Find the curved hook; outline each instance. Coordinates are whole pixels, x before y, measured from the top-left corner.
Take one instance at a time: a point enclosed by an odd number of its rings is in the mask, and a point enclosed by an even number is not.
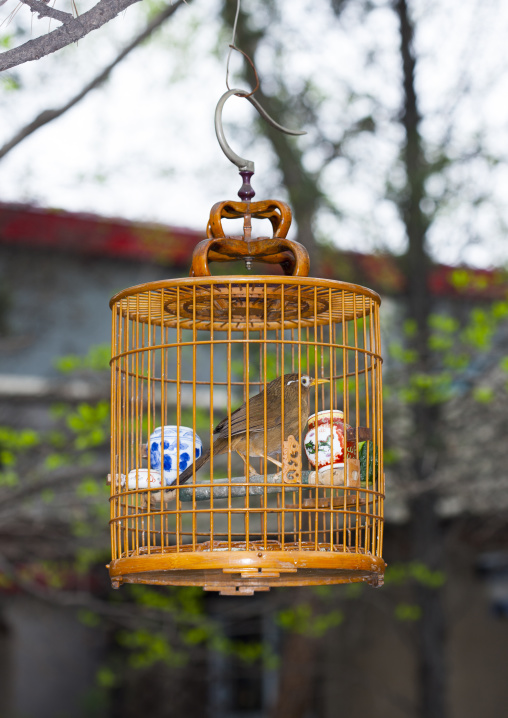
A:
[[[252,104],[263,118],[272,126],[276,129],[286,134],[295,136],[308,134],[304,131],[297,131],[291,130],[282,126],[273,120],[261,106],[255,98],[249,95],[246,91],[239,89],[231,89],[223,94],[218,102],[215,113],[215,130],[218,141],[221,148],[228,159],[239,168],[240,172],[250,172],[254,173],[254,162],[241,157],[232,150],[225,137],[222,122],[222,111],[225,103],[228,98],[234,95],[246,98]]]

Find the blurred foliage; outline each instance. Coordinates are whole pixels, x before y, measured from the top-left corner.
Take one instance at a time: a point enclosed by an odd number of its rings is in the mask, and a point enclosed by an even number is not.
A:
[[[73,354],[60,357],[54,361],[54,365],[57,370],[63,373],[68,373],[85,370],[95,372],[109,370],[109,364],[111,357],[111,350],[110,345],[106,344],[92,346],[87,354],[83,356]]]
[[[8,92],[12,92],[21,89],[21,84],[15,76],[11,75],[8,75],[1,78],[2,87],[4,91]]]
[[[75,408],[66,404],[60,403],[53,406],[51,412],[54,418],[62,421],[66,428],[70,430],[73,437],[72,444],[76,450],[81,451],[101,446],[109,439],[110,405],[107,400],[102,400],[93,404],[86,402],[81,402]],[[53,431],[51,435],[51,443],[58,443],[62,435]]]
[[[442,404],[452,399],[463,386],[464,379],[470,386],[470,396],[479,403],[489,403],[494,397],[494,389],[481,383],[483,370],[482,357],[493,352],[496,339],[506,330],[508,317],[508,300],[497,300],[480,307],[473,307],[462,321],[450,314],[434,313],[430,315],[428,325],[428,346],[432,355],[433,371],[418,371],[418,352],[412,345],[417,329],[414,321],[405,321],[400,339],[391,341],[387,347],[393,368],[385,377],[387,385],[384,395],[387,399],[397,397],[403,404]],[[500,357],[499,362],[501,367],[508,366],[508,357]],[[465,276],[459,273],[462,282]]]
[[[17,430],[7,426],[0,426],[0,486],[9,487],[17,486],[19,482],[18,469],[18,464],[20,459],[24,454],[40,444],[41,438],[39,434],[31,429]]]
[[[291,606],[278,612],[275,618],[277,624],[285,630],[294,631],[314,638],[318,638],[324,635],[331,629],[341,624],[344,619],[343,613],[337,609],[325,612],[317,612],[310,603],[300,603],[294,606]]]
[[[167,637],[161,633],[153,633],[145,629],[122,631],[118,636],[118,641],[121,646],[125,648],[130,649],[129,660],[130,665],[134,668],[145,668],[155,663],[162,662],[172,667],[178,667],[184,665],[186,661],[186,654],[172,647]]]
[[[446,575],[441,571],[434,571],[420,561],[413,561],[406,563],[397,563],[386,568],[385,575],[385,584],[401,585],[410,581],[414,581],[428,588],[437,589],[443,586],[446,581]]]
[[[195,416],[195,430],[199,435],[206,436],[210,429],[210,411],[197,406],[194,408]],[[193,427],[193,419],[194,415],[192,407],[188,409],[182,409],[181,414],[181,424],[189,427]]]
[[[418,604],[399,603],[395,608],[394,614],[397,620],[402,621],[416,621],[420,619],[422,614],[422,610]]]

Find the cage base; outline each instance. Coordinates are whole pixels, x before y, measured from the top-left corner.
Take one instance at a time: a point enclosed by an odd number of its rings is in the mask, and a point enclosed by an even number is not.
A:
[[[113,587],[118,588],[124,583],[139,583],[157,585],[201,586],[208,591],[216,591],[223,595],[251,595],[256,591],[267,591],[274,587],[295,586],[330,585],[344,583],[364,582],[374,586],[382,586],[385,564],[381,558],[361,553],[341,553],[334,551],[277,551],[260,549],[259,551],[229,551],[219,550],[194,552],[162,553],[117,559],[108,566]]]

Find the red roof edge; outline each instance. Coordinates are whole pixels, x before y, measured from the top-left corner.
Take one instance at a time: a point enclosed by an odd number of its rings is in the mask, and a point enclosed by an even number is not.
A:
[[[56,209],[42,209],[20,204],[12,204],[0,203],[0,242],[4,244],[21,245],[36,248],[52,249],[92,256],[105,256],[131,260],[150,261],[177,266],[188,265],[195,245],[204,238],[206,234],[189,229],[152,223],[131,222],[120,219],[107,218],[89,214],[73,213]]]
[[[198,242],[205,238],[205,232],[153,223],[134,222],[90,214],[75,213],[57,209],[39,208],[24,204],[0,202],[0,243],[34,248],[51,249],[90,256],[101,256],[134,261],[146,261],[189,269],[194,248]],[[397,295],[406,293],[405,278],[397,258],[391,255],[363,254],[355,252],[342,252],[330,246],[322,246],[321,251],[321,263],[319,274],[324,277],[366,284],[382,294]],[[507,297],[508,273],[502,269],[489,270],[437,265],[430,272],[430,289],[435,296],[493,300]],[[266,270],[269,274],[276,270],[271,267]]]

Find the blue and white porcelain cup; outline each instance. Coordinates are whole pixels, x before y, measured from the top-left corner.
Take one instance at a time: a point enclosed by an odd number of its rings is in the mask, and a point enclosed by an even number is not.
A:
[[[150,435],[150,466],[157,471],[162,471],[161,464],[161,456],[163,456],[162,462],[165,486],[170,486],[175,482],[179,474],[191,465],[202,453],[202,443],[200,438],[191,428],[182,426],[178,427],[169,425],[163,427],[159,427]],[[162,435],[163,434],[164,445],[162,448]],[[178,442],[179,444],[179,457],[178,454]]]

